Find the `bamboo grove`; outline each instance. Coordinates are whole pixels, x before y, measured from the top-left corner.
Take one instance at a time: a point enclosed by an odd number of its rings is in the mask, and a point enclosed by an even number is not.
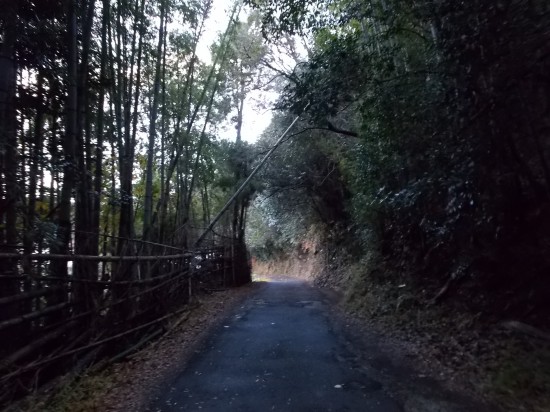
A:
[[[125,240],[134,238],[186,248],[190,239],[209,218],[211,209],[220,200],[210,199],[212,186],[221,167],[213,159],[227,160],[228,144],[214,142],[215,123],[232,109],[222,89],[222,73],[227,70],[229,44],[238,10],[233,7],[231,22],[219,40],[210,65],[199,60],[197,49],[212,2],[91,1],[4,2],[2,20],[1,152],[2,169],[0,188],[2,197],[0,242],[3,253],[40,253],[88,255],[137,253]],[[75,265],[74,275],[86,277],[87,265]],[[67,276],[67,264],[51,269],[59,276]],[[7,267],[4,273],[16,271]]]
[[[80,336],[82,340],[69,343],[72,350],[105,336],[106,330],[131,342],[144,336],[128,333],[171,312],[192,295],[191,274],[217,273],[216,284],[241,284],[250,278],[243,238],[249,192],[239,198],[200,252],[186,253],[239,181],[245,178],[251,151],[242,140],[243,106],[247,93],[257,86],[259,60],[264,52],[259,33],[253,34],[253,24],[240,21],[241,4],[229,5],[228,23],[210,48],[210,57],[205,57],[204,38],[213,5],[211,0],[1,0],[0,11],[0,320],[2,341],[10,337],[11,343],[2,348],[2,372],[11,371],[26,359],[39,359],[63,347],[62,343]],[[233,113],[236,144],[216,137],[221,123]],[[18,353],[21,345],[34,339],[36,344]]]

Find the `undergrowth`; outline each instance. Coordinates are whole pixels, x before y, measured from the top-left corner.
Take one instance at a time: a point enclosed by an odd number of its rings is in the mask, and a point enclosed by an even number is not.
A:
[[[419,358],[426,360],[435,360],[454,376],[459,375],[466,386],[475,393],[509,411],[527,411],[550,412],[550,345],[533,338],[505,330],[498,322],[471,311],[458,299],[448,298],[436,304],[430,304],[431,293],[418,289],[418,285],[409,285],[397,276],[382,265],[374,263],[373,259],[363,259],[341,266],[340,270],[346,271],[350,281],[345,291],[346,307],[379,329],[383,335],[405,341],[414,346]]]
[[[550,347],[532,343],[519,346],[517,342],[511,344],[501,352],[501,356],[491,375],[491,381],[487,389],[496,397],[501,398],[512,410],[528,410],[522,405],[520,400],[529,399],[533,400],[532,411],[543,412],[550,412]]]
[[[76,378],[71,380],[64,384],[57,385],[49,393],[39,392],[30,396],[13,408],[7,409],[6,412],[82,412],[100,411],[100,405],[98,395],[105,392],[107,388],[115,384],[115,377],[109,372],[109,368],[102,371],[87,372]]]

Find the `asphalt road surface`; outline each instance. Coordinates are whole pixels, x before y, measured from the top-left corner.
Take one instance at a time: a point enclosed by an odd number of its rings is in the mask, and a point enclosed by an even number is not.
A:
[[[318,290],[303,282],[289,281],[266,283],[214,332],[201,350],[188,364],[175,381],[168,384],[149,407],[148,411],[300,411],[378,411],[382,412],[405,411],[482,411],[489,410],[463,397],[446,392],[433,380],[404,369],[385,358],[375,343],[360,342],[349,336],[331,320],[327,298]]]

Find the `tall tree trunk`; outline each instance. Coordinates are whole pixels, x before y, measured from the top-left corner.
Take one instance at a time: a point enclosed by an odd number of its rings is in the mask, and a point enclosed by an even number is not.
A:
[[[23,237],[24,254],[31,254],[34,250],[34,245],[36,240],[34,235],[35,229],[37,183],[39,176],[39,165],[42,154],[43,140],[43,129],[44,103],[42,100],[44,93],[44,86],[43,88],[44,78],[40,67],[37,79],[37,95],[39,99],[37,103],[36,112],[34,123],[33,138],[29,142],[29,184],[27,194],[27,199],[25,223],[25,229]],[[31,274],[33,273],[31,261],[25,260],[23,268],[25,273]]]
[[[15,52],[15,45],[17,34],[17,2],[4,2],[5,7],[2,11],[3,17],[0,27],[3,29],[0,50],[0,250],[4,252],[13,253],[18,242],[17,229],[17,203],[18,199],[17,166],[16,108],[15,104],[17,71]],[[0,297],[14,295],[19,293],[19,280],[7,278],[2,279],[2,275],[13,276],[18,274],[17,260],[7,260],[2,262],[2,269],[0,273]],[[18,315],[18,309],[14,306],[3,308],[0,314],[0,320],[11,318]]]
[[[94,199],[91,223],[92,232],[94,233],[92,241],[94,248],[92,254],[98,254],[99,250],[100,217],[101,209],[101,200],[103,173],[103,151],[104,133],[105,115],[104,111],[105,97],[107,78],[107,54],[108,50],[107,45],[107,31],[110,14],[110,0],[103,0],[103,10],[101,34],[100,80],[100,85],[97,109],[97,122],[96,141],[95,156],[94,179],[93,188],[94,186]]]
[[[17,242],[16,218],[17,186],[17,163],[13,161],[16,157],[17,144],[16,133],[16,119],[15,96],[17,74],[16,69],[15,51],[17,12],[17,2],[9,2],[3,13],[3,39],[0,49],[0,176],[0,190],[6,189],[2,194],[2,204],[0,208],[0,239],[3,245],[3,249],[8,252],[13,252],[13,248]]]
[[[157,57],[155,65],[155,76],[153,88],[153,93],[150,116],[148,149],[147,156],[145,191],[145,196],[143,218],[143,237],[146,241],[150,237],[152,222],[153,192],[153,168],[155,149],[156,126],[160,86],[161,80],[161,64],[163,60],[162,56],[165,52],[163,52],[164,36],[166,36],[165,29],[166,1],[161,0],[161,4],[158,42],[157,47]]]
[[[130,252],[133,247],[132,243],[126,240],[134,237],[134,220],[133,187],[132,182],[138,119],[139,101],[141,86],[141,76],[143,41],[145,22],[144,10],[145,0],[140,3],[136,0],[136,23],[132,43],[132,50],[130,58],[130,80],[126,88],[126,83],[121,83],[124,76],[120,69],[121,61],[120,47],[117,53],[117,57],[119,69],[119,83],[124,84],[124,99],[120,98],[118,104],[124,103],[125,110],[124,123],[124,135],[122,135],[122,125],[119,130],[120,172],[120,182],[121,200],[119,226],[119,241],[117,247],[117,253],[122,254]],[[118,275],[124,278],[132,277],[131,264],[121,265]],[[117,17],[117,30],[121,32],[120,11]],[[138,37],[138,45],[137,50],[134,48],[136,36]],[[132,97],[134,107],[131,113]],[[136,71],[134,76],[134,65]]]
[[[67,58],[67,78],[68,90],[66,102],[66,120],[65,133],[62,142],[64,160],[63,173],[63,184],[59,201],[57,220],[57,232],[56,241],[52,247],[52,253],[59,254],[68,254],[71,237],[71,205],[72,193],[75,186],[75,171],[76,167],[75,156],[75,148],[77,129],[77,24],[75,8],[75,0],[66,0],[67,14],[67,41],[68,45]],[[52,261],[51,268],[51,275],[58,277],[67,277],[67,261]],[[67,296],[58,294],[55,299],[57,302],[65,300]]]
[[[164,49],[162,65],[162,74],[163,82],[162,80],[161,101],[162,110],[161,119],[161,143],[160,174],[160,193],[164,193],[165,164],[166,146],[166,128],[168,117],[166,103],[166,57],[167,37],[165,34],[164,39],[164,43],[163,47]],[[164,242],[164,227],[162,220],[160,225],[158,225],[158,230],[156,234],[157,240],[160,244]]]
[[[117,254],[123,255],[127,253],[133,242],[127,241],[133,237],[133,189],[132,185],[134,154],[134,150],[131,140],[131,118],[124,109],[131,100],[132,92],[129,88],[126,76],[126,54],[125,29],[122,23],[122,2],[118,2],[116,24],[116,75],[112,67],[112,77],[117,83],[113,85],[114,99],[113,103],[117,127],[117,144],[119,152],[120,196],[120,213],[118,225],[118,231],[119,241],[117,247]],[[122,278],[132,278],[131,264],[121,264],[115,271],[113,275]]]
[[[91,110],[89,106],[88,75],[92,23],[94,18],[95,0],[88,0],[85,16],[83,17],[82,44],[81,57],[77,75],[77,120],[75,156],[78,167],[78,182],[76,186],[75,219],[75,253],[79,255],[93,254],[98,249],[91,243],[96,241],[95,236],[89,236],[93,229],[91,225],[92,221],[93,197],[91,178],[92,174],[90,125],[91,121]],[[87,311],[93,304],[93,295],[91,288],[83,282],[75,285],[73,297],[80,311]],[[97,280],[98,266],[97,262],[80,261],[73,264],[75,277],[82,279],[88,279]]]
[[[235,181],[238,188],[243,175],[244,162],[240,158],[242,150],[242,129],[245,94],[244,70],[241,63],[239,68],[239,72],[242,77],[239,82],[239,87],[238,96],[239,98],[237,110],[236,134],[235,153]],[[242,214],[241,209],[244,202],[242,198],[235,199],[233,210],[232,231],[234,239],[236,239],[239,243],[242,241],[240,233],[241,232],[240,227],[243,225],[239,221]]]

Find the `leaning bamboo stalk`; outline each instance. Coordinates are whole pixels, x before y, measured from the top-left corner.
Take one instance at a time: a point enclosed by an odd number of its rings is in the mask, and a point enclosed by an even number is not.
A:
[[[58,311],[63,309],[69,305],[68,301],[62,303],[48,307],[39,311],[30,312],[17,318],[10,319],[6,321],[0,322],[0,330],[10,327],[18,325],[25,322],[39,318]]]
[[[107,362],[108,364],[116,362],[126,357],[127,356],[159,335],[164,333],[165,329],[163,327],[159,327],[151,333],[145,336],[135,344],[118,354],[111,358]]]
[[[3,305],[13,303],[32,298],[45,296],[58,291],[62,290],[66,288],[65,286],[54,286],[52,287],[35,290],[28,292],[10,296],[5,297],[0,299],[0,305]]]
[[[188,320],[192,312],[192,307],[190,310],[183,315],[172,324],[167,327],[165,332],[164,335],[167,336],[175,330],[184,322]],[[160,341],[160,340],[154,341],[156,342],[151,343],[150,348],[151,349],[158,345]]]
[[[181,251],[182,248],[155,242],[147,241],[140,239],[124,238],[119,236],[93,232],[81,230],[72,230],[75,232],[86,234],[95,235],[101,237],[127,241],[128,242],[133,242],[150,245],[155,246]]]
[[[118,305],[141,296],[145,295],[163,287],[167,285],[171,282],[179,278],[179,276],[170,279],[160,284],[146,290],[130,296],[100,307],[91,310],[77,315],[67,320],[52,326],[55,327],[61,327],[68,322],[74,324],[76,320],[84,318],[84,317],[98,313],[106,309],[110,309]],[[20,318],[12,319],[3,323],[11,323],[10,325],[7,325],[4,327],[11,326],[16,323],[12,322],[19,320]],[[62,304],[66,306],[66,303]],[[40,339],[36,342],[40,342]]]
[[[238,197],[248,184],[259,171],[273,153],[283,142],[284,138],[301,116],[299,114],[283,133],[256,167],[221,209],[216,216],[196,241],[194,245],[196,249],[207,235],[221,218],[225,212]],[[309,107],[310,103],[308,103],[303,110],[304,113],[308,106]]]
[[[188,310],[188,308],[185,308],[171,313],[139,326],[126,331],[101,340],[92,343],[82,347],[74,349],[38,362],[22,367],[15,371],[0,378],[0,382],[4,382],[12,378],[21,374],[52,362],[88,349],[90,349],[104,344],[120,338],[150,326],[161,322],[171,317]],[[6,366],[3,361],[0,365],[0,369],[2,369]]]
[[[4,359],[0,360],[0,370],[4,369],[18,360],[26,356],[36,350],[40,348],[45,344],[54,339],[60,336],[74,324],[73,322],[69,321],[60,327],[43,336],[17,351]],[[7,377],[5,376],[1,378],[4,380]]]

